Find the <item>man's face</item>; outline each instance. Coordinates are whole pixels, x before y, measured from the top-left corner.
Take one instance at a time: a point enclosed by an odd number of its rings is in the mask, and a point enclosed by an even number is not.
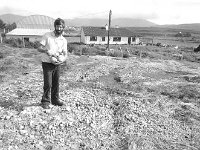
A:
[[[59,36],[60,35],[62,34],[64,29],[63,26],[64,25],[55,25],[55,34]]]

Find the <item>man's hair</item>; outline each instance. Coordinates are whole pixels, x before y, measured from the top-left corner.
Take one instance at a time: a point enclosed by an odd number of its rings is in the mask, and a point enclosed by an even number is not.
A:
[[[57,18],[54,22],[54,27],[57,25],[62,25],[64,29],[65,27],[65,23],[63,19],[59,18]]]

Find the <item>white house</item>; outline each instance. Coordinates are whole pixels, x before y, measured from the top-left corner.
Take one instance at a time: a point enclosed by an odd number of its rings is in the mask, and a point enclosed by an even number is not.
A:
[[[11,31],[6,34],[6,38],[19,38],[23,40],[32,41],[37,41],[41,39],[42,35],[53,30],[54,28],[54,19],[47,16],[39,15],[32,15],[27,17],[26,17],[21,20],[20,21],[16,23],[17,27],[17,28]]]
[[[108,29],[107,31],[105,27],[82,27],[81,32],[81,42],[85,44],[107,44],[108,40]],[[134,33],[125,28],[110,28],[109,34],[109,38],[110,38],[109,44],[138,44],[139,42],[139,38],[135,36],[134,37]]]

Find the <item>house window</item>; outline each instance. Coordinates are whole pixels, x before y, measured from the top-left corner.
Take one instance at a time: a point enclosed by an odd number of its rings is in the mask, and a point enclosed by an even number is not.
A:
[[[97,41],[97,37],[95,36],[90,36],[90,41]]]
[[[132,37],[132,38],[133,43],[136,39],[135,37]]]
[[[105,37],[102,37],[102,41],[105,41]]]
[[[120,42],[121,41],[121,37],[113,37],[113,41],[119,41]]]
[[[29,42],[29,38],[27,37],[25,37],[24,40],[25,41]]]

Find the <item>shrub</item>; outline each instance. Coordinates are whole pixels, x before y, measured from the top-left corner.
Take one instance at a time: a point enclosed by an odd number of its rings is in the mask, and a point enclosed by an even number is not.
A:
[[[100,46],[98,45],[94,47],[98,50],[105,51],[106,49],[106,47],[104,46]]]
[[[35,41],[34,44],[34,48],[36,49],[40,46],[40,42],[39,41]]]
[[[11,38],[9,39],[4,39],[4,41],[3,42],[10,45],[14,47],[17,47],[22,48],[24,45],[23,46],[23,41],[19,38],[17,39]],[[25,39],[24,43],[25,42],[25,47],[29,48],[33,48],[37,49],[39,47],[40,43],[39,41],[32,42],[30,41],[26,41]]]
[[[190,54],[183,54],[183,59],[187,60],[188,61],[195,62],[196,61],[196,57]]]
[[[131,56],[126,52],[123,53],[123,58],[129,58]]]
[[[1,33],[1,37],[5,38],[6,34],[5,36],[5,33]]]
[[[5,59],[3,64],[7,66],[7,65],[11,65],[15,63],[14,62],[12,59]]]
[[[79,49],[77,45],[75,44],[68,44],[68,52],[73,53],[71,52],[77,53],[75,52]]]
[[[83,47],[82,50],[82,54],[84,54],[89,55],[90,53],[90,49],[86,47]]]
[[[106,56],[106,51],[104,50],[98,50],[94,53],[96,53],[96,55]]]
[[[112,57],[123,57],[123,53],[121,51],[117,50],[110,50],[109,54],[108,55]]]
[[[19,48],[23,47],[23,41],[19,38],[17,39],[11,38],[9,39],[4,39],[4,43],[8,44],[14,47],[21,47]]]
[[[105,50],[99,49],[96,47],[89,47],[85,48],[85,50],[83,54],[88,55],[101,55],[105,56],[106,54],[105,55]]]
[[[5,56],[5,54],[1,52],[0,53],[0,59],[3,59]]]
[[[16,44],[16,47],[18,47],[22,48],[23,46],[23,41],[19,38],[15,40],[14,40]]]
[[[24,43],[25,41],[25,47],[28,48],[33,48],[34,47],[33,43],[25,40]]]

